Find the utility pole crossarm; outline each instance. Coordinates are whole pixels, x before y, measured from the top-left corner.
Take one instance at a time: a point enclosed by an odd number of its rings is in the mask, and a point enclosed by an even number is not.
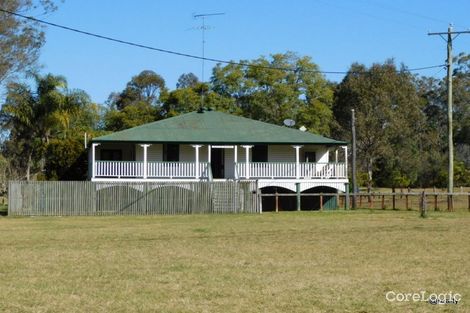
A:
[[[447,35],[451,34],[449,35],[458,34],[456,35],[470,33],[470,29],[469,31],[459,31],[443,32],[429,32],[428,35]]]

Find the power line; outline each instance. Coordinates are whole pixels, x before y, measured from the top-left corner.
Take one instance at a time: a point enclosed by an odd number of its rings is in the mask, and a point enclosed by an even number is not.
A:
[[[404,14],[417,17],[423,19],[425,19],[436,22],[448,24],[448,21],[447,21],[430,16],[420,13],[418,13],[402,9],[397,7],[391,6],[387,4],[379,3],[373,0],[363,0],[371,4],[380,7],[386,10],[395,11]],[[463,28],[467,28],[460,25],[455,25]]]
[[[6,13],[15,16],[46,25],[89,36],[101,39],[126,45],[159,52],[169,54],[200,60],[231,65],[237,65],[247,67],[294,72],[301,72],[325,74],[337,74],[341,75],[350,74],[364,74],[367,72],[339,71],[306,70],[301,70],[293,68],[271,66],[267,66],[252,64],[241,62],[231,61],[213,58],[203,57],[191,54],[165,49],[150,46],[133,42],[115,38],[94,33],[58,24],[33,17],[24,15],[0,8],[0,12]],[[439,65],[435,65],[415,68],[405,69],[406,71],[411,72],[447,66],[444,63]]]

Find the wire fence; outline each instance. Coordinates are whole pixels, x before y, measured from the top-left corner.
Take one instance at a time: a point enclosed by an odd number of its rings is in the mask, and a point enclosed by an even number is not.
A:
[[[257,185],[255,181],[231,182],[193,182],[159,183],[150,182],[140,183],[102,183],[86,181],[61,182],[35,182],[13,181],[9,183],[8,195],[8,216],[71,216],[94,215],[140,215],[173,214],[224,213],[259,213],[261,209]]]

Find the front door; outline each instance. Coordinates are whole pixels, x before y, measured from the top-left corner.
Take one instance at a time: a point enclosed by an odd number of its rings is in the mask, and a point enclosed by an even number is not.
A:
[[[212,148],[211,153],[211,167],[213,178],[225,178],[224,173],[224,149],[216,148]]]

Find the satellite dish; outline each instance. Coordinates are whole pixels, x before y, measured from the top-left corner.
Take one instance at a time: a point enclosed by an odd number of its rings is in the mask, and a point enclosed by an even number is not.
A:
[[[283,122],[285,126],[290,127],[294,126],[295,125],[295,121],[291,119],[285,119]]]
[[[304,132],[308,129],[304,126],[301,126],[299,129],[300,131]]]

